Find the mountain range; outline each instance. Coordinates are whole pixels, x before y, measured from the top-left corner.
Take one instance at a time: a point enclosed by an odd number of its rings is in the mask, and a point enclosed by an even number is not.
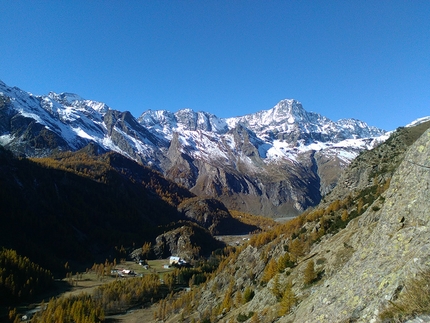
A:
[[[306,112],[297,100],[285,100],[269,110],[237,118],[220,119],[208,113],[183,110],[173,113],[165,111],[145,111],[137,120],[128,112],[115,111],[101,103],[85,100],[73,94],[33,95],[0,83],[0,242],[2,259],[13,259],[1,269],[0,296],[13,304],[33,296],[27,266],[39,270],[28,258],[60,276],[70,269],[81,270],[94,261],[105,262],[141,254],[146,244],[149,258],[162,258],[177,255],[191,262],[193,267],[172,271],[172,293],[149,300],[132,298],[124,307],[151,317],[152,321],[179,322],[341,322],[423,322],[429,320],[430,295],[428,288],[430,278],[428,197],[430,148],[430,118],[423,118],[388,134],[356,120],[331,121],[317,114]],[[283,224],[235,210],[256,210],[258,214],[273,216],[293,215],[305,207],[314,206]],[[213,235],[244,235],[248,236],[227,247]],[[103,305],[92,303],[93,307],[109,310],[109,304],[118,304],[128,296],[122,292]],[[95,301],[101,299],[99,291],[81,297]],[[0,320],[7,317],[5,301],[0,304]],[[70,297],[71,307],[78,308],[80,300]],[[104,316],[93,316],[91,322],[103,322]],[[17,271],[16,263],[28,264]],[[125,283],[121,280],[106,288]],[[47,309],[47,317],[54,315]]]
[[[179,110],[175,113],[163,110],[148,110],[136,119],[129,111],[122,112],[112,109],[103,103],[84,99],[75,94],[65,93],[37,96],[15,87],[10,87],[0,81],[0,144],[18,156],[43,157],[58,151],[76,151],[92,143],[104,151],[114,151],[160,172],[168,178],[184,186],[199,196],[219,198],[228,208],[272,217],[293,216],[318,203],[336,184],[341,170],[362,151],[371,148],[388,137],[386,131],[372,127],[361,121],[353,119],[343,119],[335,122],[317,113],[307,112],[297,100],[283,100],[271,109],[239,117],[219,118],[207,112],[196,112],[190,109]]]

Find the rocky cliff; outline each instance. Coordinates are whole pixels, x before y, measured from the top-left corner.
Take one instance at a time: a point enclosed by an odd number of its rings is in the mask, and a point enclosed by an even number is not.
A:
[[[405,294],[412,280],[430,269],[430,218],[428,211],[430,204],[428,190],[430,183],[430,135],[429,124],[423,124],[418,128],[400,129],[385,143],[373,150],[365,153],[343,175],[345,189],[338,188],[318,207],[271,231],[252,237],[249,245],[239,248],[220,268],[205,285],[195,290],[198,300],[192,303],[193,309],[189,317],[214,322],[227,322],[234,320],[253,322],[342,322],[384,322],[379,314]],[[243,298],[247,289],[253,290],[253,297],[244,302]],[[381,162],[374,161],[373,157],[380,158]],[[286,299],[287,290],[291,298]]]
[[[346,229],[313,248],[310,253],[314,259],[328,258],[327,262],[333,261],[332,265],[325,265],[325,280],[312,288],[308,297],[304,298],[292,315],[284,318],[279,322],[346,322],[348,320],[358,322],[376,322],[379,313],[389,301],[395,300],[398,294],[403,288],[406,281],[430,266],[430,217],[428,211],[429,205],[430,165],[430,131],[426,131],[409,149],[392,178],[390,187],[383,195],[384,202],[378,200],[360,217],[350,222]],[[342,264],[334,260],[343,256]]]

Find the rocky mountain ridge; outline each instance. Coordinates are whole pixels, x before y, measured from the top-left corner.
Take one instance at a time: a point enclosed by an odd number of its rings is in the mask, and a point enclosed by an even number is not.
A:
[[[372,205],[368,205],[367,210],[362,216],[350,222],[346,229],[331,237],[309,252],[317,258],[323,255],[327,258],[329,253],[345,254],[345,249],[350,249],[347,256],[337,270],[330,273],[326,270],[327,276],[323,283],[315,287],[310,296],[299,305],[293,316],[295,322],[341,322],[349,319],[355,322],[377,322],[382,311],[399,297],[400,292],[407,290],[408,281],[429,269],[430,265],[430,246],[428,238],[430,227],[430,219],[428,215],[428,194],[429,174],[428,161],[430,154],[430,133],[428,129],[407,151],[394,173],[387,191],[377,200]],[[286,317],[282,322],[289,322]]]
[[[315,204],[336,185],[341,170],[362,151],[372,147],[386,138],[385,131],[368,126],[363,122],[352,119],[341,120],[334,122],[318,114],[305,111],[297,100],[283,100],[271,109],[240,117],[221,119],[207,112],[195,112],[187,108],[174,113],[166,111],[145,111],[137,120],[128,111],[122,112],[111,109],[103,103],[83,99],[77,95],[68,93],[50,93],[45,96],[36,96],[0,82],[0,143],[18,155],[34,157],[46,156],[55,151],[75,151],[93,142],[106,151],[115,151],[144,165],[150,166],[200,196],[220,198],[228,208],[275,217],[294,215]]]

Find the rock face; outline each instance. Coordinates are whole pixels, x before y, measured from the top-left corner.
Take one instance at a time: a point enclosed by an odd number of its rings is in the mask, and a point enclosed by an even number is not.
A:
[[[183,213],[185,217],[197,223],[208,230],[213,234],[224,234],[228,233],[228,229],[233,221],[233,219],[227,209],[220,201],[213,199],[192,198],[185,201],[178,206],[178,211]]]
[[[361,154],[355,159],[351,163],[348,167],[341,175],[337,185],[328,197],[332,200],[336,198],[342,198],[346,191],[359,191],[376,183],[382,183],[392,176],[404,158],[406,152],[409,148],[430,126],[430,122],[427,121],[412,127],[400,128],[394,132],[384,143],[365,153]]]
[[[322,196],[328,193],[336,185],[340,172],[361,150],[371,148],[375,143],[374,137],[382,136],[382,132],[359,121],[350,119],[334,122],[318,114],[305,111],[300,103],[294,100],[283,100],[271,109],[237,118],[219,119],[212,115],[187,109],[171,114],[161,111],[147,111],[138,118],[139,122],[151,130],[167,138],[171,138],[171,143],[167,154],[169,161],[163,165],[165,174],[171,179],[185,186],[198,196],[211,196],[222,200],[228,208],[235,209],[255,214],[277,217],[297,215],[308,207],[318,204]]]
[[[144,165],[153,165],[157,168],[165,159],[164,154],[160,149],[167,149],[169,142],[149,132],[145,127],[141,126],[130,113],[113,110],[103,103],[84,99],[75,94],[67,93],[50,93],[44,96],[36,96],[14,87],[9,87],[0,80],[0,144],[14,152],[15,154],[30,157],[37,157],[49,155],[54,151],[77,151],[92,142],[107,150],[118,152]]]
[[[196,197],[185,200],[178,207],[178,211],[182,213],[184,217],[210,231],[214,235],[239,234],[245,234],[257,230],[257,227],[246,225],[233,218],[228,210],[223,203],[215,199],[207,199]]]
[[[165,258],[171,256],[178,256],[188,261],[195,259],[201,256],[208,256],[213,251],[224,246],[224,244],[212,237],[212,235],[206,230],[196,225],[192,225],[189,223],[184,223],[184,225],[172,229],[156,238],[156,243],[153,248],[155,255],[160,258]]]
[[[430,131],[426,131],[409,150],[392,178],[390,187],[385,193],[385,201],[380,210],[370,208],[361,217],[351,222],[345,230],[317,246],[311,253],[316,257],[333,258],[343,253],[346,258],[343,264],[326,273],[325,283],[315,288],[312,294],[300,303],[293,315],[280,320],[280,322],[314,322],[376,322],[378,313],[387,302],[394,299],[406,280],[430,265],[430,216],[428,212],[430,202],[428,192],[430,181]]]

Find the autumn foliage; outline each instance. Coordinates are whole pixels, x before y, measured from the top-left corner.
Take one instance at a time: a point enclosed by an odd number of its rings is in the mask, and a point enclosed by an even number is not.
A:
[[[15,250],[7,249],[0,249],[0,299],[10,302],[26,300],[30,299],[36,295],[52,287],[53,279],[51,272],[30,261],[27,257],[19,256]]]

